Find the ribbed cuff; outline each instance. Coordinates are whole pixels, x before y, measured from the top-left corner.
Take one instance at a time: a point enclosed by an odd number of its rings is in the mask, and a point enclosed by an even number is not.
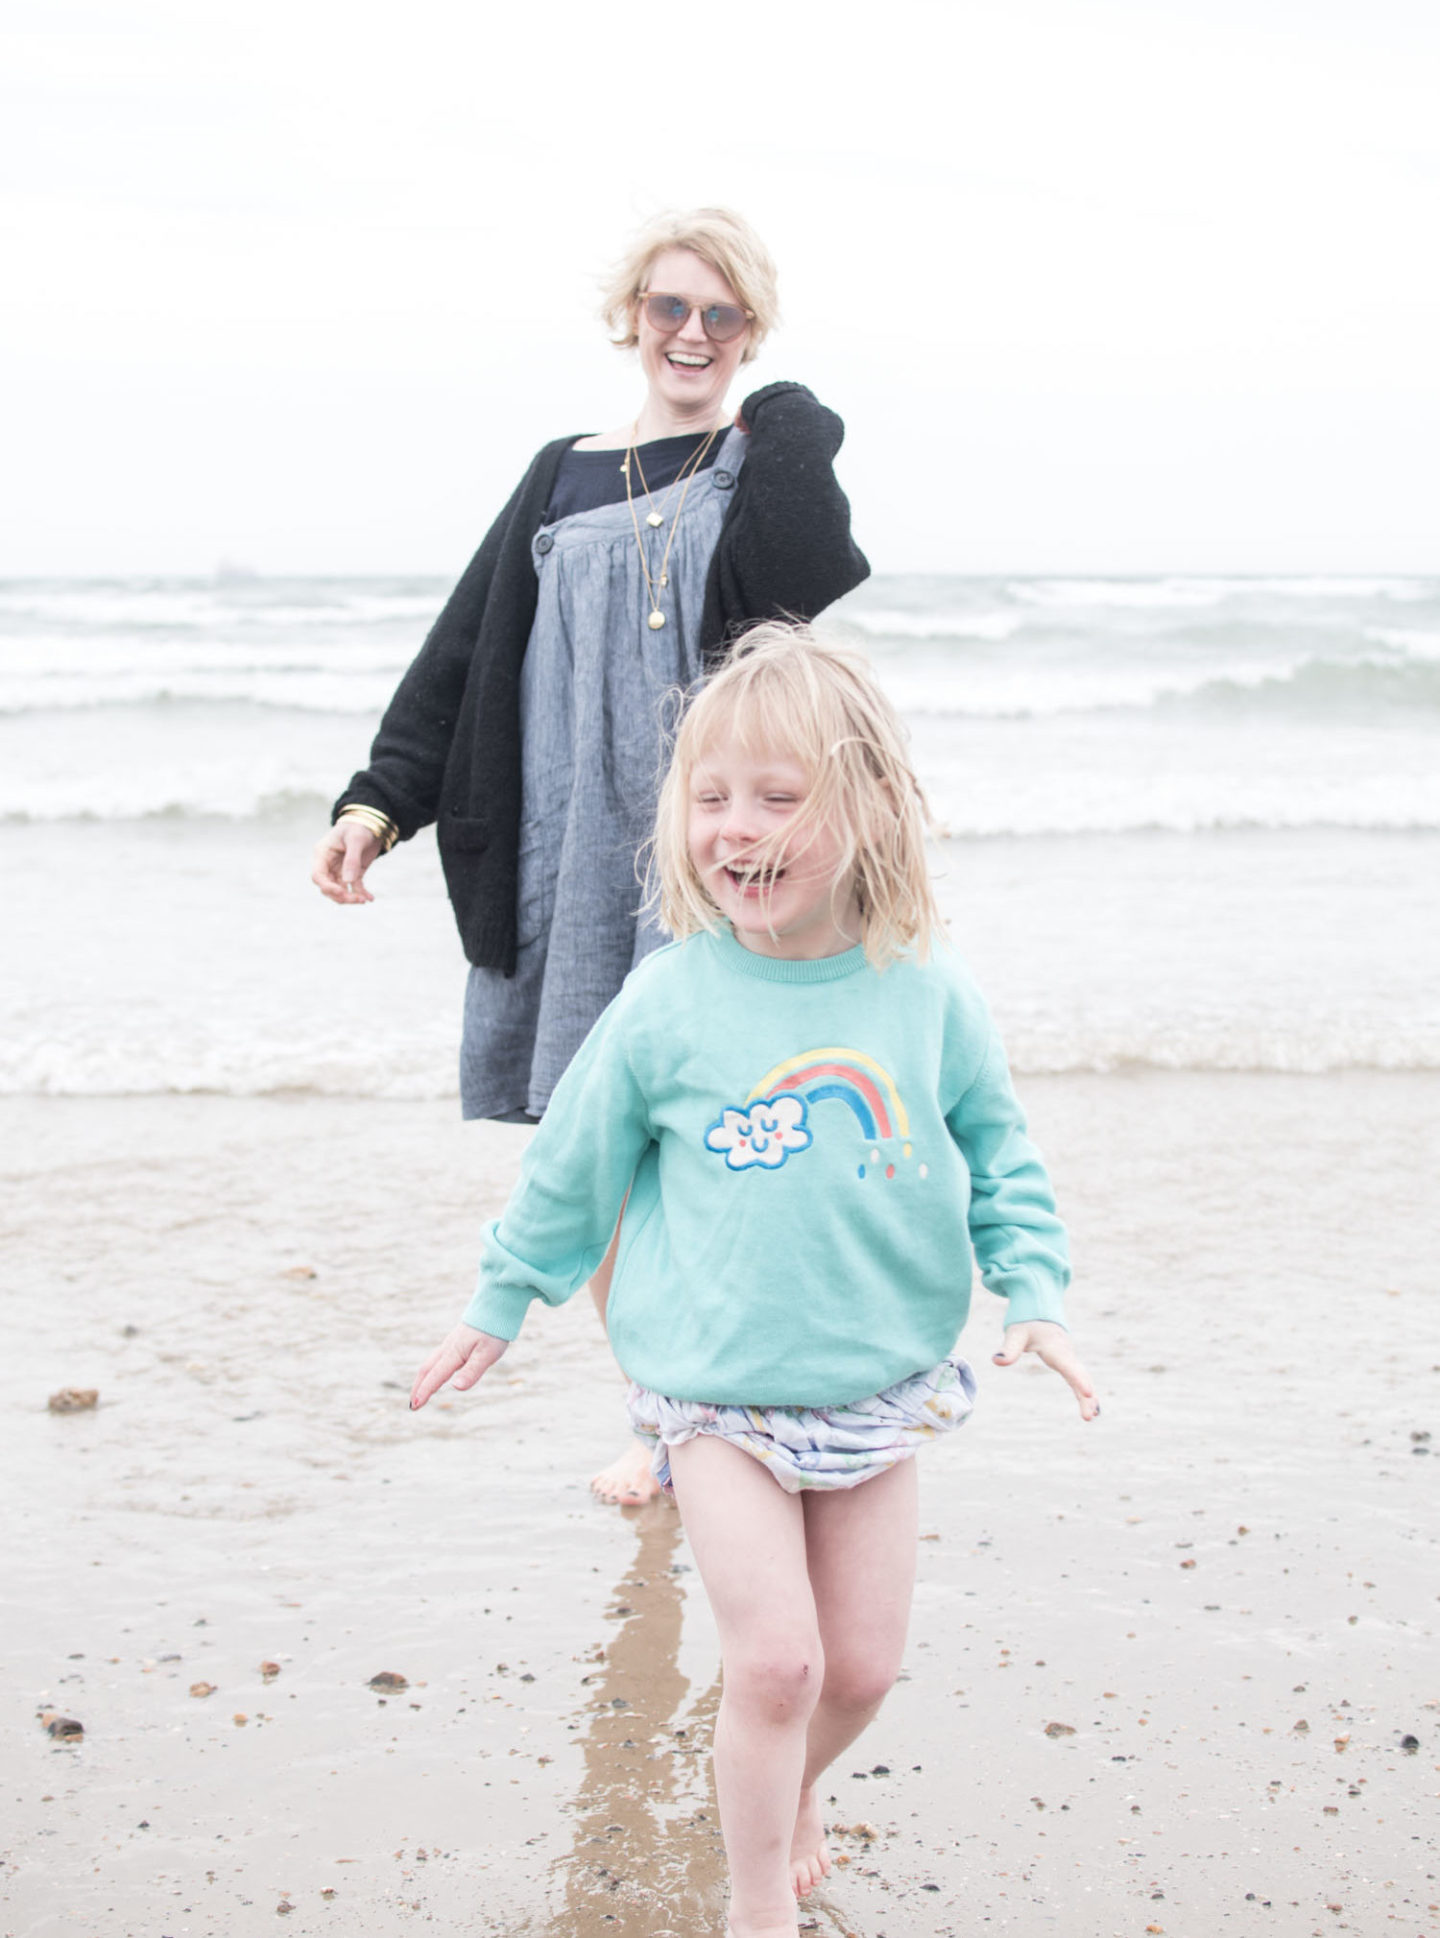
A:
[[[462,1317],[464,1324],[497,1337],[512,1341],[519,1335],[533,1295],[524,1288],[488,1285],[483,1277]]]

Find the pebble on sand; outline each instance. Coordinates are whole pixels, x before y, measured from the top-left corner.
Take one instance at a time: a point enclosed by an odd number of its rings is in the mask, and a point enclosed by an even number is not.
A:
[[[192,1697],[204,1698],[214,1693],[217,1686],[207,1681],[197,1681],[189,1686],[189,1693]]]
[[[263,1660],[258,1667],[264,1682],[269,1683],[276,1679],[281,1673],[281,1664],[272,1660]]]
[[[403,1691],[409,1687],[407,1678],[396,1672],[382,1671],[371,1677],[366,1685],[373,1690],[383,1693]]]
[[[83,1389],[71,1387],[63,1387],[50,1395],[47,1403],[49,1412],[60,1414],[65,1414],[94,1409],[98,1402],[98,1389]]]
[[[77,1741],[84,1737],[84,1726],[78,1719],[62,1716],[52,1711],[43,1711],[40,1718],[42,1725],[50,1736],[58,1741]]]
[[[1044,1727],[1044,1733],[1052,1739],[1061,1737],[1074,1735],[1076,1731],[1074,1727],[1060,1722],[1049,1722]]]

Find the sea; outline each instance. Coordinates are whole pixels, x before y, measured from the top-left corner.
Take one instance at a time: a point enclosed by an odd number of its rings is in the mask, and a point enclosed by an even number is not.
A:
[[[950,930],[988,991],[1018,1072],[1431,1070],[1440,1067],[1440,577],[973,577],[877,576],[826,615],[825,626],[866,648],[903,714],[937,823],[936,866]],[[428,830],[373,868],[374,905],[336,908],[309,883],[310,850],[449,587],[428,576],[267,578],[223,571],[212,577],[0,581],[0,1093],[84,1096],[196,1092],[436,1099],[454,1095],[464,966]]]

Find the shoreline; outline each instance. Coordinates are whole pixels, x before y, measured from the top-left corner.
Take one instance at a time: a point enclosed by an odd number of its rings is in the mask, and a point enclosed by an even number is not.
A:
[[[12,1778],[0,1887],[6,1938],[220,1938],[283,1914],[287,1929],[391,1935],[432,1920],[532,1938],[719,1933],[717,1841],[703,1751],[716,1694],[715,1638],[671,1507],[624,1514],[591,1503],[585,1481],[624,1431],[617,1379],[585,1299],[536,1318],[480,1394],[407,1414],[412,1367],[468,1296],[479,1224],[502,1204],[524,1133],[459,1123],[450,1103],[167,1097],[0,1099],[14,1349],[0,1369],[5,1464],[24,1478],[8,1574],[6,1766]],[[1378,1930],[1438,1938],[1432,1831],[1440,1740],[1433,1634],[1440,1343],[1433,1298],[1434,1078],[1418,1072],[1297,1076],[1142,1072],[1024,1079],[1021,1089],[1076,1239],[1072,1321],[1106,1411],[1085,1429],[1053,1375],[989,1367],[1000,1307],[978,1292],[964,1347],[982,1378],[976,1419],[923,1458],[921,1575],[905,1678],[829,1784],[843,1865],[815,1901],[819,1931],[861,1938],[944,1938],[977,1930],[1106,1938],[1158,1926],[1172,1938]],[[45,1396],[63,1385],[99,1388],[96,1411],[56,1417]],[[84,1723],[78,1746],[52,1744],[35,1717],[44,1706]],[[382,1669],[410,1685],[383,1697],[366,1685]]]

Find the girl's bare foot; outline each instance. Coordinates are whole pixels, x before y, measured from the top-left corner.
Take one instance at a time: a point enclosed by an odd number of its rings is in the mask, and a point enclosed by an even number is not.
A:
[[[831,1865],[824,1834],[821,1808],[816,1786],[812,1785],[802,1792],[792,1844],[791,1857],[793,1885],[797,1898],[804,1898],[828,1875]]]
[[[649,1449],[633,1440],[624,1453],[592,1477],[590,1484],[592,1492],[600,1501],[625,1506],[641,1506],[655,1498],[661,1490],[650,1469]]]

